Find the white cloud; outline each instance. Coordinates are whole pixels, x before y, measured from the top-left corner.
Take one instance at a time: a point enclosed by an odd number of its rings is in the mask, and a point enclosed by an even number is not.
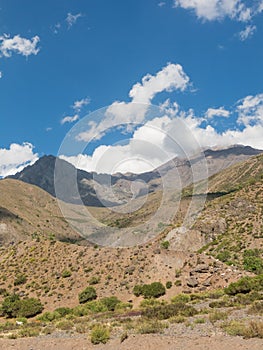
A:
[[[77,121],[79,119],[79,115],[77,114],[73,115],[75,116],[67,116],[62,119],[61,122],[62,125],[66,123],[71,123]]]
[[[160,7],[163,7],[166,3],[162,1],[158,3],[159,8]]]
[[[199,19],[208,20],[208,21],[217,20],[221,20],[226,17],[240,21],[247,21],[251,19],[251,9],[247,7],[241,0],[174,0],[174,6],[193,11]]]
[[[9,149],[4,148],[0,149],[0,177],[4,177],[9,175],[13,175],[18,172],[22,170],[25,166],[32,165],[38,158],[38,154],[33,152],[33,144],[25,142],[21,145],[15,143],[11,144]]]
[[[170,63],[160,71],[154,76],[148,74],[142,78],[142,83],[136,83],[132,88],[129,93],[133,103],[150,103],[156,94],[163,91],[172,91],[177,89],[183,91],[185,90],[188,85],[189,81],[189,77],[185,74],[181,65],[177,64],[172,64]]]
[[[68,25],[68,28],[71,28],[77,21],[81,16],[82,18],[82,14],[80,13],[79,13],[75,15],[71,14],[73,13],[68,13],[66,19],[65,19]]]
[[[13,52],[14,53],[20,54],[27,57],[30,55],[37,55],[40,49],[37,46],[40,40],[39,36],[32,37],[30,41],[30,39],[23,38],[19,36],[21,35],[16,35],[12,38],[9,37],[11,36],[4,34],[6,35],[0,36],[0,57],[2,56],[7,57],[11,57]]]
[[[239,32],[239,37],[241,41],[244,41],[253,36],[256,30],[256,26],[254,25],[247,25],[245,29]]]
[[[85,97],[87,98],[84,98],[80,100],[75,101],[72,107],[76,112],[80,112],[82,108],[90,103],[91,101],[89,97]]]
[[[237,144],[249,145],[254,148],[263,149],[263,93],[253,96],[248,96],[237,102],[235,108],[231,108],[231,112],[221,107],[217,109],[209,108],[203,117],[197,117],[193,110],[185,111],[180,110],[178,104],[171,104],[168,99],[161,107],[164,115],[147,122],[135,131],[128,144],[122,145],[112,145],[108,146],[102,145],[95,149],[92,155],[84,155],[80,154],[75,156],[69,157],[62,156],[62,158],[72,163],[78,168],[90,171],[112,173],[120,172],[124,173],[128,172],[139,173],[152,170],[177,155],[183,157],[193,155],[199,148],[220,147],[226,147]],[[231,113],[238,115],[237,124],[234,128],[226,130],[222,133],[218,132],[212,125],[208,125],[204,128],[201,124],[208,119],[208,114],[210,120],[219,115],[225,117],[229,117]],[[239,123],[240,128],[237,127]]]
[[[153,98],[159,93],[165,91],[170,92],[176,90],[184,91],[190,85],[190,79],[184,71],[181,65],[169,63],[155,75],[148,74],[142,78],[142,82],[134,84],[129,93],[131,100],[129,103],[116,101],[107,109],[106,116],[100,123],[91,122],[89,130],[78,135],[78,139],[84,141],[88,141],[94,138],[101,138],[105,130],[124,123],[139,123],[143,121],[146,113]]]
[[[260,122],[263,126],[263,93],[252,96],[248,96],[238,102],[237,106],[238,118],[238,123],[247,126],[251,125],[260,124]]]
[[[1,70],[0,73],[0,80],[3,76],[3,74]]]
[[[221,107],[217,109],[211,108],[210,108],[206,111],[206,115],[208,119],[210,119],[216,116],[223,117],[227,117],[225,118],[229,117],[230,113],[229,111],[224,109],[224,107]]]

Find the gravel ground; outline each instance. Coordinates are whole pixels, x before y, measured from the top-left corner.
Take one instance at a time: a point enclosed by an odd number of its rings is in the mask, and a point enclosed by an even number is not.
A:
[[[37,338],[26,338],[13,340],[5,339],[0,339],[0,349],[3,350],[89,350],[91,349],[102,350],[158,350],[162,349],[169,350],[242,350],[263,350],[263,339],[244,339],[240,337],[233,337],[221,335],[209,336],[188,336],[177,336],[155,335],[150,335],[135,335],[129,336],[122,344],[117,338],[104,345],[92,345],[85,335],[82,335],[77,338],[57,338],[53,337]]]

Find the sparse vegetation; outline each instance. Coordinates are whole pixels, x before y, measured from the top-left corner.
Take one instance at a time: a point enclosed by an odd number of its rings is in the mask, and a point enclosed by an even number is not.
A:
[[[94,344],[99,344],[101,343],[106,344],[110,338],[110,332],[109,328],[103,325],[99,324],[98,324],[96,325],[95,325],[91,332],[91,342]]]
[[[79,302],[80,304],[85,303],[89,301],[93,300],[97,298],[97,294],[95,288],[91,287],[87,287],[86,289],[79,294]]]
[[[143,297],[147,299],[152,298],[158,298],[163,295],[165,294],[165,288],[162,283],[158,282],[154,282],[150,284],[138,285],[136,285],[133,290],[134,295],[137,296],[143,295]]]

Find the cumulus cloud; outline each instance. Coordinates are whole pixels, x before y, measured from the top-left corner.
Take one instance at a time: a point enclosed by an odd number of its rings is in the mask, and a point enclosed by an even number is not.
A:
[[[77,21],[81,16],[82,18],[82,14],[80,13],[78,13],[74,15],[72,13],[68,13],[66,19],[65,19],[68,25],[68,28],[71,28]]]
[[[131,100],[129,103],[116,101],[107,109],[106,116],[102,121],[98,123],[94,122],[90,124],[90,130],[83,132],[78,135],[78,139],[82,141],[88,141],[92,139],[100,139],[103,135],[105,130],[124,123],[139,123],[143,121],[150,104],[154,97],[159,93],[165,91],[170,92],[176,90],[184,91],[190,85],[190,79],[184,71],[182,65],[169,63],[155,75],[148,74],[142,78],[142,81],[134,84],[129,93]]]
[[[239,37],[241,41],[244,41],[253,36],[256,30],[256,26],[254,25],[247,25],[245,29],[239,32]]]
[[[241,0],[174,0],[174,6],[193,11],[199,19],[207,20],[209,21],[216,20],[220,20],[226,17],[240,21],[247,21],[251,19],[251,9],[246,6]]]
[[[20,171],[25,167],[34,163],[38,158],[38,154],[33,152],[33,147],[32,143],[25,142],[20,145],[15,143],[11,144],[9,149],[0,148],[0,177],[5,177],[10,175],[14,175],[16,173]]]
[[[226,111],[223,107],[221,107],[216,109],[214,108],[210,108],[206,111],[206,115],[208,119],[214,118],[215,116],[222,117],[227,117],[225,118],[229,117],[230,113],[227,109]]]
[[[12,39],[9,35],[4,34],[6,35],[0,36],[0,56],[9,57],[11,57],[13,53],[16,53],[27,57],[31,55],[37,55],[40,49],[37,46],[40,40],[41,39],[37,36],[33,37],[30,39],[23,38],[19,35],[15,35]]]
[[[102,145],[96,148],[92,155],[88,155],[79,154],[71,157],[61,157],[73,164],[78,168],[88,171],[103,172],[112,174],[118,172],[126,173],[127,172],[140,173],[154,169],[176,156],[182,157],[194,155],[200,148],[204,149],[212,147],[227,147],[236,144],[250,145],[255,148],[263,149],[263,93],[253,96],[248,96],[238,101],[235,106],[227,110],[222,107],[218,108],[209,108],[203,116],[197,116],[193,110],[185,111],[181,110],[177,103],[170,103],[168,99],[160,108],[164,114],[147,122],[133,132],[133,135],[127,144],[123,145]],[[209,123],[205,127],[203,123],[219,116],[228,117],[232,114],[237,117],[237,123],[234,127],[227,129],[223,132],[219,132]]]
[[[75,116],[67,116],[62,119],[61,122],[62,125],[66,123],[72,123],[78,120],[79,119],[79,115],[77,114],[73,115]]]
[[[85,97],[87,98],[84,98],[80,100],[75,101],[72,107],[76,112],[80,112],[82,108],[90,103],[91,101],[89,97]]]
[[[238,116],[238,120],[237,120],[239,124],[247,126],[252,126],[256,124],[263,124],[263,93],[254,96],[250,95],[239,101],[238,100],[237,108]]]

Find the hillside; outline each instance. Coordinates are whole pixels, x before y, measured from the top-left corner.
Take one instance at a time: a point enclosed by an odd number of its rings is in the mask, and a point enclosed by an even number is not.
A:
[[[15,293],[23,299],[30,297],[39,298],[44,307],[44,312],[50,311],[51,313],[40,316],[40,320],[21,327],[13,323],[5,324],[5,318],[0,318],[0,329],[3,337],[27,334],[72,339],[80,334],[91,334],[95,325],[109,329],[112,345],[138,337],[138,333],[156,333],[160,336],[174,336],[186,334],[192,339],[197,336],[211,337],[215,334],[239,335],[262,338],[262,322],[260,318],[262,311],[262,271],[263,267],[262,252],[263,244],[262,227],[263,180],[262,175],[263,155],[259,155],[237,164],[210,178],[208,184],[208,200],[202,212],[192,228],[182,227],[182,219],[191,202],[191,188],[186,189],[173,222],[168,226],[164,226],[162,233],[148,243],[128,248],[112,248],[93,245],[84,246],[62,242],[55,239],[72,232],[61,217],[52,197],[37,187],[10,179],[1,181],[1,206],[2,224],[16,223],[14,233],[20,225],[24,231],[25,239],[16,243],[0,247],[0,302],[4,300],[8,293]],[[159,282],[163,284],[166,293],[157,299],[145,299],[134,292],[137,286]],[[97,299],[80,305],[78,296],[87,286],[95,288]],[[117,216],[111,217],[104,216],[106,208],[89,208],[98,218],[108,220],[110,225],[119,225],[116,221]],[[103,305],[112,295],[123,301],[115,311],[110,311]],[[155,200],[158,192],[151,194],[148,207],[149,211]],[[34,228],[39,230],[37,235],[29,235],[27,230]],[[251,276],[251,281],[246,279],[240,282],[241,276]],[[54,235],[46,234],[47,230],[56,230]],[[257,339],[255,350],[260,348],[260,339]],[[139,219],[134,216],[129,219],[135,223]],[[202,181],[198,187],[202,190]],[[205,195],[200,192],[198,197]]]
[[[0,205],[0,244],[13,243],[39,237],[47,237],[64,241],[81,241],[82,239],[70,226],[63,217],[58,207],[56,199],[40,188],[23,182],[11,179],[5,179],[0,181],[0,190],[1,194]]]

